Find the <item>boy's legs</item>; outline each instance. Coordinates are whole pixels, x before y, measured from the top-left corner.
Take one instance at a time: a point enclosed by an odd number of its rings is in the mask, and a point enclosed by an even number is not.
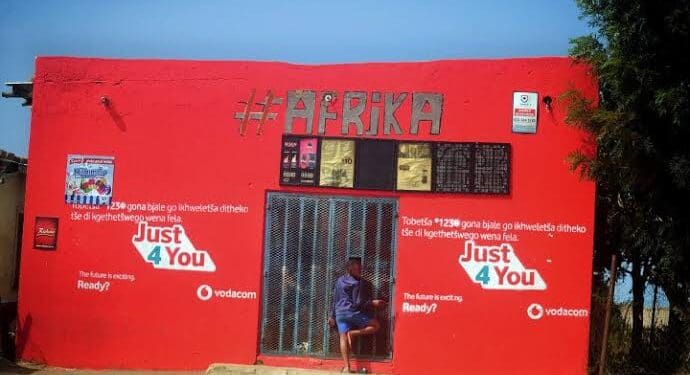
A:
[[[376,318],[372,318],[365,327],[358,329],[347,331],[348,343],[351,347],[351,342],[353,337],[359,336],[373,334],[377,332],[380,328],[380,324]]]
[[[344,317],[336,316],[336,321],[337,329],[339,333],[339,342],[340,350],[343,361],[344,369],[350,370],[349,358],[350,344],[348,333],[351,330],[352,326],[348,319]]]
[[[343,360],[344,368],[347,368],[347,370],[350,370],[349,357],[350,343],[348,337],[348,333],[341,333],[339,334],[340,338],[340,347],[341,355]]]

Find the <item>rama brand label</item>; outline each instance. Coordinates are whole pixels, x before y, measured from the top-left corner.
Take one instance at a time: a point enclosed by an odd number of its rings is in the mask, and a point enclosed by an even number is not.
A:
[[[58,218],[48,217],[36,217],[34,237],[34,248],[44,250],[52,250],[56,249],[57,245],[58,223],[59,223]]]

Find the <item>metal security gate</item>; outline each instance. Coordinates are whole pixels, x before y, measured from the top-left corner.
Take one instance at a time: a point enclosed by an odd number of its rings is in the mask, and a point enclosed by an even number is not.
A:
[[[373,284],[373,297],[386,300],[387,307],[373,311],[381,323],[381,330],[374,336],[359,337],[352,351],[360,358],[382,359],[391,358],[392,309],[394,276],[397,199],[378,198],[339,197],[282,193],[269,193],[267,197],[264,266],[262,326],[260,349],[261,353],[300,356],[334,357],[340,355],[337,330],[329,328],[328,321],[335,278],[345,273],[344,266],[349,257],[362,257],[363,277]]]

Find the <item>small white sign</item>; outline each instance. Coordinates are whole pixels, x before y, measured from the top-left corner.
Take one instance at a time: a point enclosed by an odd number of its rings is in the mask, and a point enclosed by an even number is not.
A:
[[[518,133],[536,133],[538,105],[538,93],[520,92],[513,92],[512,131]]]

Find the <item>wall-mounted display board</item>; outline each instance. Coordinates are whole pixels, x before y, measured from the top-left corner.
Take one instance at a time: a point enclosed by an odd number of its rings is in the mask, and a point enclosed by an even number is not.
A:
[[[509,194],[510,188],[510,169],[511,151],[510,144],[492,143],[437,143],[435,149],[435,179],[434,192],[455,193],[502,194]]]
[[[280,185],[312,186],[345,188],[466,194],[500,194],[505,195],[510,193],[511,145],[506,143],[434,142],[416,142],[389,140],[285,136],[282,143]]]

